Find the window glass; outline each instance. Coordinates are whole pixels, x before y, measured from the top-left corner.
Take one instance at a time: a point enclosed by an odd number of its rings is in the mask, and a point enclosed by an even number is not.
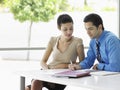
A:
[[[57,28],[57,24],[56,21],[58,16],[62,13],[66,13],[70,14],[73,18],[74,22],[74,31],[73,35],[79,37],[81,37],[83,40],[84,46],[88,48],[90,39],[87,34],[85,29],[84,26],[83,20],[86,15],[90,13],[96,13],[100,15],[102,17],[105,29],[111,31],[119,37],[118,22],[118,0],[68,0],[68,2],[72,8],[71,12],[67,12],[67,11],[55,14],[55,18],[48,22],[43,22],[33,23],[32,28],[31,34],[30,47],[46,47],[49,40],[51,36],[56,36],[61,34]],[[30,22],[27,21],[22,23],[14,19],[13,14],[12,14],[8,12],[7,13],[8,9],[5,9],[4,12],[0,12],[0,48],[15,48],[28,47],[28,34],[30,33],[29,28]],[[7,50],[9,51],[0,51],[0,55],[1,57],[6,59],[11,58],[19,58],[22,56],[24,60],[27,56],[28,51],[29,52],[30,58],[34,59],[34,58],[39,60],[40,56],[38,56],[43,54],[43,50],[42,52],[38,50],[34,50],[26,51],[28,50],[18,51],[13,51]]]

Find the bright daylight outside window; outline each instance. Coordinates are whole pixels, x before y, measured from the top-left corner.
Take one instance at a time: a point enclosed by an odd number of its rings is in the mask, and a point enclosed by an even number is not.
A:
[[[60,34],[59,30],[57,28],[56,20],[59,14],[63,13],[67,13],[71,15],[73,17],[74,23],[74,36],[81,37],[83,40],[84,46],[87,47],[89,43],[90,39],[87,34],[85,28],[84,29],[83,18],[89,13],[93,13],[91,12],[97,13],[102,17],[104,21],[104,25],[106,30],[110,30],[118,36],[119,36],[118,24],[119,26],[118,19],[119,15],[118,14],[118,1],[120,0],[0,0],[0,71],[2,71],[0,74],[0,89],[3,90],[20,90],[20,79],[15,73],[15,71],[24,70],[39,70],[40,68],[40,61],[45,49],[43,50],[39,49],[42,47],[45,48],[51,36],[56,36]],[[70,86],[70,88],[64,90],[74,90],[72,89],[79,90],[91,90],[88,88],[82,88]],[[41,16],[46,16],[47,18],[41,18],[46,21],[53,16],[54,16],[50,21],[46,22],[40,21],[41,17],[40,19]],[[31,82],[31,78],[26,78],[26,85],[29,85]],[[32,16],[32,21],[37,21],[38,19],[38,22],[32,22],[32,23],[27,19],[31,19],[30,15],[33,15],[33,18]],[[20,22],[19,20],[14,18],[15,13],[17,17],[25,22]],[[52,1],[57,4],[52,4],[54,3],[48,5],[48,3],[52,3],[50,2]],[[32,25],[31,30],[30,32],[30,25]],[[33,48],[29,51],[28,48]],[[14,13],[11,12],[11,8],[12,9]],[[42,8],[38,6],[42,5]],[[54,8],[55,6],[56,5],[57,8]],[[36,14],[34,16],[33,12]],[[44,4],[43,6],[41,2]],[[57,10],[59,11],[61,12],[57,12]],[[44,12],[41,11],[43,10]],[[50,13],[52,12],[53,14]]]
[[[62,13],[66,13],[70,14],[73,18],[74,22],[74,36],[81,37],[83,40],[84,46],[87,47],[89,47],[88,46],[90,39],[87,34],[85,28],[84,29],[83,18],[89,13],[93,13],[91,12],[97,13],[103,18],[104,22],[105,29],[111,31],[117,35],[118,37],[118,10],[117,12],[118,6],[118,0],[66,0],[68,1],[67,6],[64,3],[64,6],[59,6],[64,9],[61,11],[63,12],[58,12],[54,17],[53,19],[47,22],[40,22],[42,21],[37,22],[33,22],[32,25],[30,41],[30,43],[29,47],[46,47],[47,44],[51,36],[57,36],[55,35],[59,34],[59,30],[57,28],[56,20],[58,15]],[[28,47],[28,37],[30,32],[29,30],[30,22],[28,21],[23,22],[19,22],[19,20],[15,20],[14,17],[13,13],[11,13],[9,8],[7,7],[11,4],[10,3],[11,0],[8,0],[9,1],[9,2],[2,2],[4,1],[8,1],[6,0],[0,1],[0,23],[0,39],[1,45],[0,43],[0,48],[21,48]],[[26,50],[8,50],[4,51],[0,51],[0,56],[4,59],[21,59],[26,60],[28,51]],[[29,50],[29,59],[40,60],[40,55],[42,56],[44,50]],[[25,10],[26,10],[30,7],[26,7]],[[27,1],[28,0],[24,1],[27,2]],[[13,0],[16,1],[18,0]],[[68,7],[69,5],[69,8],[66,7]],[[63,0],[59,0],[61,1]]]

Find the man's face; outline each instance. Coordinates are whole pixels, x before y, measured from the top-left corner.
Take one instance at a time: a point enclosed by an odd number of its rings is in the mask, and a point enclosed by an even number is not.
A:
[[[91,39],[98,38],[100,34],[100,28],[95,26],[95,24],[94,26],[92,22],[87,22],[85,23],[84,24],[85,28],[87,32],[87,33]]]

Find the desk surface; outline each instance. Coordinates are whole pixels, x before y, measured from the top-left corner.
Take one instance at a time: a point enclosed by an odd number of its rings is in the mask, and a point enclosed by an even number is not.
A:
[[[61,71],[61,69],[58,70],[39,70],[23,71],[19,72],[19,75],[23,77],[28,77],[44,81],[56,83],[61,84],[67,85],[80,87],[87,88],[91,90],[119,90],[120,88],[120,84],[119,86],[120,80],[120,74],[111,75],[103,76],[97,76],[93,75],[85,77],[75,78],[58,77],[51,76],[53,75],[51,74]]]

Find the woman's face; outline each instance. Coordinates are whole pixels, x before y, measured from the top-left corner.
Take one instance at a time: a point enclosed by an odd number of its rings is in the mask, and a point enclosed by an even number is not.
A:
[[[64,23],[66,24],[61,24],[61,28],[60,29],[62,37],[64,37],[66,39],[70,39],[72,37],[73,31],[73,23]]]

